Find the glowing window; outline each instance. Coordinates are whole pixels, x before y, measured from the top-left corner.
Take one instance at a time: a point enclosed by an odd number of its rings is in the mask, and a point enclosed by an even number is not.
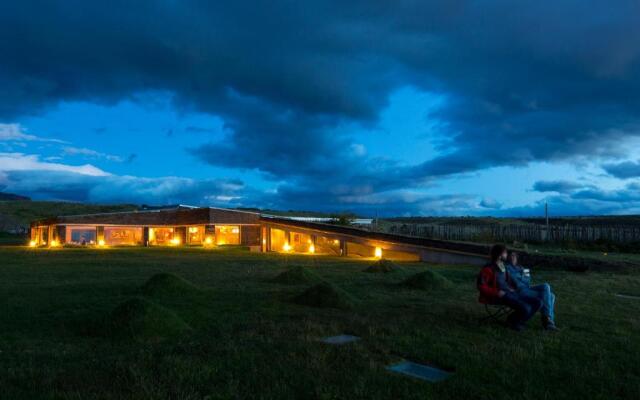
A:
[[[152,245],[168,245],[172,244],[171,240],[172,241],[174,237],[174,228],[149,228],[149,243]]]
[[[66,242],[76,244],[85,245],[96,244],[96,228],[93,226],[68,226],[66,229]]]
[[[202,226],[193,226],[187,228],[187,240],[189,244],[202,244],[204,236],[204,227]]]
[[[104,227],[104,240],[107,245],[137,245],[142,243],[143,229],[140,227]]]
[[[286,243],[287,245],[286,235],[285,231],[274,228],[270,228],[271,242],[271,251],[283,251]]]
[[[309,247],[312,243],[310,235],[302,233],[295,232],[291,232],[290,234],[292,250],[296,252],[303,252],[301,253],[307,252]]]
[[[216,226],[215,230],[216,244],[221,245],[236,245],[240,244],[240,230],[239,226]]]

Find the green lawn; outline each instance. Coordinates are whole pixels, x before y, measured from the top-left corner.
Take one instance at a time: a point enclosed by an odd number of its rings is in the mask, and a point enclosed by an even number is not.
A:
[[[418,263],[402,264],[404,270],[387,274],[360,273],[371,262],[320,257],[269,255],[233,250],[174,249],[74,249],[40,250],[0,247],[0,397],[6,399],[68,398],[135,399],[299,398],[342,399],[366,398],[503,399],[585,399],[640,398],[640,300],[614,297],[613,293],[640,294],[640,273],[573,273],[561,271],[533,271],[535,279],[549,281],[558,295],[557,322],[563,331],[552,335],[541,330],[538,317],[531,321],[528,330],[518,334],[495,324],[478,324],[484,312],[476,300],[475,268],[427,265]],[[150,277],[159,272],[170,272],[198,286],[202,291],[150,298],[165,314],[182,320],[189,328],[179,335],[135,339],[117,333],[109,316],[118,305],[141,294],[140,288]],[[345,310],[298,306],[288,301],[310,286],[274,283],[269,280],[289,267],[303,265],[355,298],[354,308]],[[455,370],[453,378],[435,385],[385,371],[385,366],[402,358]],[[409,275],[430,268],[452,281],[453,287],[434,291],[400,289],[396,284]],[[318,338],[344,333],[360,336],[362,340],[354,344],[336,347],[317,342]]]
[[[542,254],[551,255],[574,257],[588,258],[593,259],[610,262],[615,262],[630,263],[640,265],[640,253],[616,252],[593,251],[568,249],[556,246],[534,245],[528,245],[528,252],[538,252]]]

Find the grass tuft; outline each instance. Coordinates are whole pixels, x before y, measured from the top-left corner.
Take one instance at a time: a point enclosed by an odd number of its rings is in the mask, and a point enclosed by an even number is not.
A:
[[[170,273],[160,273],[152,276],[141,288],[141,293],[146,296],[152,298],[176,298],[194,296],[200,294],[201,289],[192,283],[180,277]]]
[[[446,289],[452,287],[452,282],[440,274],[434,271],[428,270],[412,275],[400,283],[401,286],[408,288],[422,290],[435,290]]]
[[[275,283],[286,284],[290,285],[301,284],[308,284],[315,283],[322,280],[316,273],[312,271],[307,268],[300,266],[294,266],[283,272],[279,274],[274,278],[271,281]]]
[[[117,307],[111,314],[111,324],[112,332],[115,337],[127,337],[144,341],[157,341],[164,339],[178,336],[191,329],[181,318],[172,311],[168,309],[143,298],[136,297],[126,301]]]
[[[293,302],[300,305],[323,308],[351,309],[353,305],[353,299],[348,293],[327,282],[323,282],[311,287],[301,294],[293,298]]]
[[[387,273],[402,270],[397,264],[392,261],[385,259],[380,259],[369,266],[362,272],[375,273]]]

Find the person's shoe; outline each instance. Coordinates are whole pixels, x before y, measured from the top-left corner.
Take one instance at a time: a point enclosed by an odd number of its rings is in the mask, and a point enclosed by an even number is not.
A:
[[[545,330],[555,332],[560,330],[555,326],[555,325],[554,321],[550,318],[547,316],[543,316],[543,322],[542,320],[543,327]]]

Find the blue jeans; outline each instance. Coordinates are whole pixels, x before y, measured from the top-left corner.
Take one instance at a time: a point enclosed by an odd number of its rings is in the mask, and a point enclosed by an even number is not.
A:
[[[511,292],[507,292],[503,297],[498,300],[498,303],[505,305],[514,311],[509,317],[509,323],[516,325],[522,324],[529,320],[541,307],[541,301],[538,297],[521,295]]]
[[[548,317],[552,321],[554,321],[554,313],[555,295],[551,292],[551,288],[549,284],[545,283],[543,284],[531,286],[527,289],[522,289],[519,293],[524,296],[535,297],[539,298],[542,302],[542,306],[540,310],[541,314]]]

